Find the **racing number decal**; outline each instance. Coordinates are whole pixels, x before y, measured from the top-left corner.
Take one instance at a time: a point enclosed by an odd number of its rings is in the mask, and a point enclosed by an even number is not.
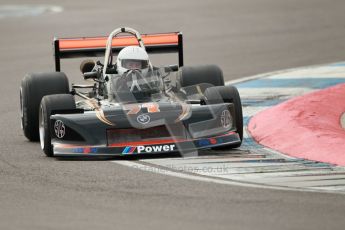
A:
[[[147,108],[149,114],[150,113],[155,113],[160,112],[159,107],[160,106],[156,103],[145,103],[140,107],[145,108]]]
[[[130,110],[127,113],[127,115],[133,115],[138,114],[141,110],[142,108],[146,108],[149,114],[150,113],[155,113],[160,112],[159,105],[158,103],[145,103],[143,104],[136,104],[124,105],[123,109],[126,110]]]
[[[141,106],[138,104],[132,104],[128,105],[124,105],[123,108],[125,110],[130,110],[127,113],[127,115],[132,115],[136,114],[141,110]]]

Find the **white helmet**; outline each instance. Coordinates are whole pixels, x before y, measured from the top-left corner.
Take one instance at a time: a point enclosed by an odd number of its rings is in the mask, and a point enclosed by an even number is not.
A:
[[[149,57],[147,53],[143,48],[136,46],[130,46],[123,48],[119,53],[117,57],[117,70],[118,74],[123,75],[126,71],[131,70],[138,69],[143,71],[148,70],[149,66],[150,66]]]

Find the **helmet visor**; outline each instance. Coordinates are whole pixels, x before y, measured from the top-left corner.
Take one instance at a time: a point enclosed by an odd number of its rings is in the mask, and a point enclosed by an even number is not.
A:
[[[125,59],[121,61],[121,64],[123,68],[131,70],[140,69],[144,69],[148,67],[148,61],[146,60],[141,60],[129,59]]]

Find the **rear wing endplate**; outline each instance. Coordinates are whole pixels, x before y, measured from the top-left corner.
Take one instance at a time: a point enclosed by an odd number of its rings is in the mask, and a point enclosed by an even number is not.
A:
[[[61,71],[61,59],[68,58],[93,57],[100,57],[105,55],[105,50],[108,37],[84,37],[80,38],[54,38],[54,47],[55,67],[56,71]],[[142,37],[147,53],[178,53],[178,64],[181,68],[183,65],[183,37],[181,32],[171,32],[173,33],[150,34],[143,34]],[[123,47],[134,45],[138,45],[138,42],[134,36],[122,36],[113,38],[112,46],[112,50],[113,54],[119,52]]]

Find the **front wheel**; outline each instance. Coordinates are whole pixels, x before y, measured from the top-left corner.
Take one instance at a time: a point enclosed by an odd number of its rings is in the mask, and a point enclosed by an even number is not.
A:
[[[55,95],[49,95],[43,97],[40,105],[39,114],[39,134],[41,147],[45,154],[49,157],[53,157],[53,149],[51,141],[52,128],[58,129],[53,131],[58,134],[65,129],[64,125],[61,121],[56,121],[54,125],[56,127],[52,127],[50,116],[54,114],[51,112],[62,110],[72,110],[76,109],[75,101],[73,96],[69,94],[57,94]],[[60,125],[56,122],[61,122]]]
[[[239,135],[241,142],[237,144],[229,146],[225,146],[217,147],[214,149],[219,149],[236,148],[241,146],[243,138],[243,117],[242,106],[240,96],[238,91],[236,87],[232,86],[217,86],[215,87],[211,87],[206,89],[204,94],[206,99],[207,104],[229,103],[233,103],[235,108],[235,119],[237,132]]]

